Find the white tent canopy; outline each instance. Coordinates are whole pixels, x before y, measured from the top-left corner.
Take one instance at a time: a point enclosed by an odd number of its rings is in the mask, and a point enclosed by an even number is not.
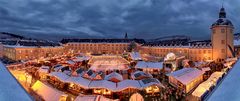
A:
[[[199,85],[194,91],[192,94],[193,96],[200,97],[207,91],[209,90],[211,86],[216,85],[216,84],[220,77],[221,78],[223,74],[223,72],[215,72],[208,78],[209,79]]]
[[[199,77],[199,76],[204,74],[204,72],[195,68],[183,68],[183,69],[173,72],[169,74],[168,75],[168,76],[172,76],[173,77],[183,84],[185,84],[185,85],[189,83],[194,80],[195,80],[195,78]]]
[[[51,87],[45,84],[40,81],[36,81],[38,82],[34,82],[36,83],[31,87],[33,90],[34,91],[46,101],[57,101],[63,96],[68,96],[62,92],[58,91],[58,90]]]

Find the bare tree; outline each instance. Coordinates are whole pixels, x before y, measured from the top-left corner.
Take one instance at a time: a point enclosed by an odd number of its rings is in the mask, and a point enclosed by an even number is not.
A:
[[[129,44],[128,48],[128,52],[131,52],[135,50],[137,46],[137,44],[133,41]]]

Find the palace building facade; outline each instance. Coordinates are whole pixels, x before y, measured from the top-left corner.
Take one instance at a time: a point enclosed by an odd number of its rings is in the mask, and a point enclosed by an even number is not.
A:
[[[30,40],[12,41],[14,40],[8,41],[10,40],[2,42],[4,43],[2,51],[3,53],[3,57],[8,58],[8,59],[16,61],[21,60],[38,59],[42,57],[50,57],[55,55],[62,54],[64,49],[64,47],[59,44],[47,42],[41,42]]]
[[[44,46],[40,47],[32,46],[4,46],[3,52],[5,57],[7,57],[9,59],[17,61],[18,60],[25,60],[34,59],[38,59],[42,57],[50,57],[58,54],[62,54],[64,47],[60,46],[54,46],[56,47],[50,46]]]
[[[136,46],[134,46],[137,50],[140,49],[141,45],[145,43],[146,42],[142,39],[130,39],[124,38],[126,39],[63,39],[61,42],[63,43],[66,50],[71,50],[75,52],[95,54],[121,54],[128,51],[131,45],[132,44]]]

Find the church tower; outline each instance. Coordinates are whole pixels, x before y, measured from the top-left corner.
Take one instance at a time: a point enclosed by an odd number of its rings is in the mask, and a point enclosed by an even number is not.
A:
[[[213,53],[213,60],[221,59],[225,59],[229,57],[234,57],[234,53],[233,38],[233,33],[234,27],[230,20],[229,21],[226,17],[226,13],[224,8],[223,7],[220,9],[219,16],[219,17],[217,21],[213,23],[211,27],[212,35],[212,43]]]

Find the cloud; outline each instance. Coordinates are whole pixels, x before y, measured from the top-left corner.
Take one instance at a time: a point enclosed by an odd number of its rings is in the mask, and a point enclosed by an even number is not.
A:
[[[128,1],[124,0],[6,0],[0,0],[0,31],[14,32],[33,37],[38,37],[40,36],[44,39],[48,38],[51,39],[57,39],[67,37],[92,38],[90,37],[99,38],[122,38],[125,32],[129,32],[129,37],[135,38],[155,38],[159,37],[179,34],[191,36],[195,39],[210,39],[210,25],[217,19],[219,10],[221,6],[221,1],[203,0],[132,0]],[[224,6],[227,12],[227,17],[232,21],[235,26],[235,31],[240,32],[239,18],[240,14],[239,0],[232,0],[230,1],[224,1]]]

